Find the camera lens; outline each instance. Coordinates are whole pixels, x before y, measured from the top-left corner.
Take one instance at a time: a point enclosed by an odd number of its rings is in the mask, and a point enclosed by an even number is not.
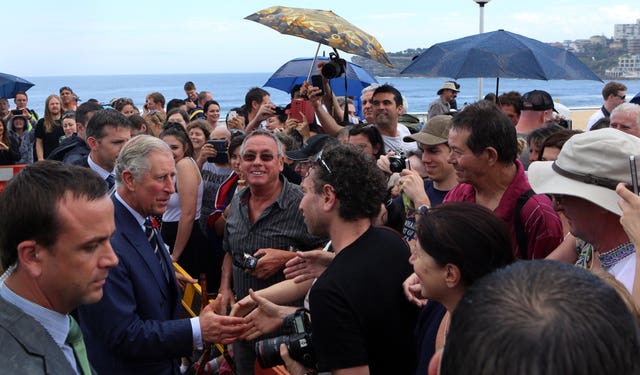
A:
[[[280,354],[279,346],[283,343],[289,346],[289,337],[285,335],[258,341],[255,345],[255,353],[259,363],[262,368],[270,368],[275,366],[284,364]]]
[[[344,73],[344,69],[342,65],[339,63],[335,61],[330,61],[330,62],[323,65],[321,72],[322,76],[323,76],[327,79],[331,79],[336,78],[340,76]]]

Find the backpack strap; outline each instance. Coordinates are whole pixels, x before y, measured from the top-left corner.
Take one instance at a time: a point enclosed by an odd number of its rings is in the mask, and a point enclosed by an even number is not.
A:
[[[523,207],[529,199],[535,194],[533,190],[529,189],[520,196],[518,198],[514,214],[515,216],[514,224],[515,226],[516,237],[519,253],[520,259],[524,260],[528,259],[528,252],[527,239],[525,230],[523,222],[521,216],[521,212]]]

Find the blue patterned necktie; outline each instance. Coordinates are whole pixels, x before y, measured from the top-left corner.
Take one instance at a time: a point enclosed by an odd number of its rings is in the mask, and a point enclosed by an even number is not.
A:
[[[145,229],[145,233],[154,251],[154,253],[160,264],[164,276],[167,281],[169,280],[168,269],[166,264],[161,253],[160,244],[158,240],[158,235],[156,230],[151,219],[147,218],[144,223]]]
[[[112,190],[115,184],[115,180],[114,176],[110,174],[106,179],[105,181],[106,181],[109,192],[110,191]]]
[[[81,374],[86,375],[92,374],[88,360],[86,348],[83,339],[82,333],[78,324],[75,319],[71,316],[69,316],[70,324],[70,329],[67,337],[65,343],[70,346],[73,350],[76,359],[78,370]]]

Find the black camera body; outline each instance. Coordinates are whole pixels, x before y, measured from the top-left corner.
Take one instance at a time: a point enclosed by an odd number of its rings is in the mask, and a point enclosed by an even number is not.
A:
[[[345,73],[346,65],[346,60],[338,57],[338,55],[332,52],[330,55],[330,61],[322,66],[321,72],[322,76],[327,79],[331,79],[339,77]]]
[[[212,163],[218,163],[223,164],[229,161],[227,153],[227,147],[228,149],[227,141],[223,139],[220,140],[216,139],[208,140],[207,139],[206,143],[210,144],[216,149],[217,153],[216,157],[211,157],[207,158],[207,162]]]
[[[403,169],[407,168],[406,165],[406,158],[404,154],[405,153],[400,153],[400,155],[394,156],[390,156],[388,157],[390,164],[389,163],[389,168],[392,173],[400,173]]]
[[[235,257],[234,258],[234,264],[238,267],[242,269],[252,271],[256,269],[259,258],[247,253],[243,253],[241,256]]]
[[[284,364],[283,360],[280,356],[280,346],[283,342],[287,347],[291,358],[302,363],[306,368],[316,368],[315,352],[312,342],[311,324],[305,309],[299,309],[293,314],[286,317],[283,322],[283,330],[288,334],[259,341],[255,343],[255,351],[258,361],[262,368],[268,368]]]

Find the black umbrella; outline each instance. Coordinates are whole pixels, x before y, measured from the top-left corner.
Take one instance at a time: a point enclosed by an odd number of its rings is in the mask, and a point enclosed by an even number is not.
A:
[[[435,44],[419,56],[400,73],[403,74],[415,74],[435,77],[466,78],[496,77],[496,94],[498,94],[499,78],[519,78],[545,80],[593,80],[602,81],[594,72],[569,51],[517,34],[502,30],[492,32],[478,34],[446,42]]]
[[[34,85],[34,84],[22,78],[12,75],[4,73],[0,73],[0,97],[9,98],[14,98],[17,92],[26,91]]]

